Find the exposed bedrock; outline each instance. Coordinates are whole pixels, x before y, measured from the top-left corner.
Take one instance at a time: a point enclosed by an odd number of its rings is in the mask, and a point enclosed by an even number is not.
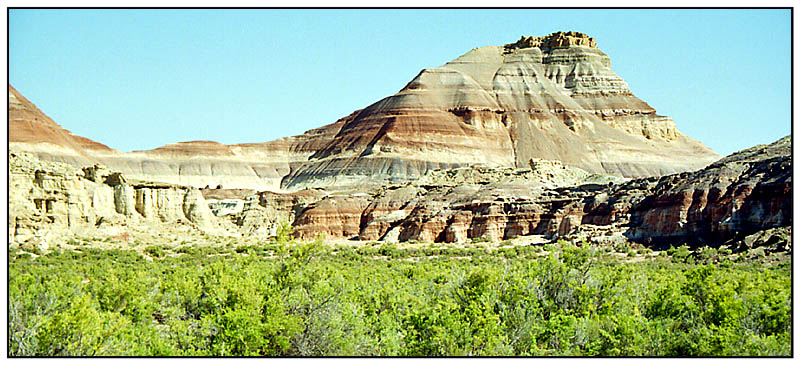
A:
[[[442,66],[422,70],[402,90],[328,125],[295,136],[262,143],[226,145],[210,141],[179,142],[148,151],[123,153],[65,131],[9,85],[9,142],[12,150],[36,153],[40,158],[83,166],[99,162],[134,179],[190,186],[281,191],[296,191],[309,187],[378,186],[415,180],[432,170],[471,166],[527,168],[531,159],[555,160],[590,172],[634,177],[655,176],[696,170],[719,158],[713,151],[679,132],[670,117],[658,115],[654,109],[633,94],[625,81],[611,70],[610,59],[589,36],[576,32],[560,32],[542,37],[524,37],[514,44],[476,48]],[[265,117],[263,128],[275,122]]]
[[[320,234],[332,238],[393,241],[464,242],[471,239],[502,240],[530,234],[544,235],[555,238],[573,236],[577,232],[600,233],[644,243],[672,243],[684,241],[699,243],[717,243],[745,236],[764,229],[791,225],[791,169],[790,138],[786,137],[772,144],[753,147],[722,159],[700,171],[624,181],[565,169],[534,172],[527,170],[461,169],[427,175],[418,182],[381,188],[370,195],[330,196],[300,211],[295,222],[296,232],[305,239]],[[541,176],[549,176],[551,180],[543,181]]]
[[[399,92],[365,108],[344,125],[330,143],[297,166],[282,180],[282,187],[289,189],[305,186],[322,186],[330,183],[332,175],[343,181],[401,181],[423,175],[432,169],[480,164],[493,167],[526,167],[530,159],[558,160],[591,172],[617,174],[629,177],[660,175],[701,168],[720,157],[708,148],[680,133],[670,118],[658,115],[647,103],[635,97],[624,81],[611,70],[609,57],[595,47],[594,41],[577,33],[554,34],[544,41],[548,46],[540,49],[541,40],[524,47],[480,47],[440,67],[423,70]]]
[[[79,170],[65,164],[40,160],[31,154],[9,154],[9,241],[12,245],[33,243],[45,247],[66,237],[118,235],[132,226],[158,230],[158,223],[183,225],[206,233],[266,238],[275,235],[282,224],[293,223],[294,234],[302,239],[326,238],[377,241],[467,242],[474,239],[496,241],[529,235],[542,235],[551,238],[584,238],[597,243],[628,239],[651,245],[687,242],[713,245],[750,236],[765,229],[791,227],[791,139],[787,137],[772,144],[757,146],[728,156],[699,171],[631,180],[592,173],[554,161],[532,160],[529,169],[474,167],[430,171],[417,181],[358,191],[306,189],[290,193],[229,189],[202,189],[134,180],[97,164]]]
[[[31,243],[45,248],[64,237],[73,236],[112,235],[123,231],[121,227],[128,225],[145,225],[157,223],[180,223],[208,233],[220,233],[222,229],[198,189],[160,183],[151,183],[126,180],[124,176],[96,165],[81,170],[62,163],[43,161],[30,154],[11,153],[9,157],[9,245]]]
[[[718,241],[741,237],[763,229],[782,226],[790,226],[792,222],[792,169],[790,137],[786,137],[774,143],[755,147],[731,155],[698,172],[662,177],[654,188],[652,194],[631,208],[631,227],[627,235],[635,240],[682,239],[690,238],[702,241]]]

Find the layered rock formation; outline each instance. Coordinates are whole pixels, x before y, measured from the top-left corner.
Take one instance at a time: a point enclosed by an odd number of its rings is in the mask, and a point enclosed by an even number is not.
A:
[[[710,149],[680,133],[671,121],[634,96],[625,82],[610,69],[610,61],[591,37],[577,32],[557,33],[542,37],[526,37],[505,46],[478,48],[440,67],[424,70],[397,93],[324,127],[266,143],[225,145],[210,141],[182,142],[147,151],[123,153],[64,130],[9,85],[9,243],[45,246],[71,236],[120,235],[135,227],[157,231],[161,225],[178,226],[208,234],[260,239],[275,235],[281,225],[291,222],[298,237],[382,241],[467,242],[474,239],[497,241],[528,235],[541,235],[550,238],[586,238],[594,242],[630,240],[650,244],[691,242],[713,244],[732,240],[769,241],[757,232],[777,227],[781,233],[791,225],[791,141],[788,137],[772,144],[744,150],[720,160]]]
[[[634,96],[624,81],[611,70],[609,57],[597,48],[594,40],[580,33],[568,32],[537,38],[523,37],[519,42],[502,47],[485,47],[476,49],[440,67],[424,70],[396,94],[367,107],[344,125],[332,141],[285,177],[281,186],[288,189],[306,186],[325,186],[335,182],[370,181],[406,181],[423,175],[430,170],[480,164],[492,167],[527,167],[531,159],[557,160],[590,172],[618,174],[630,177],[659,175],[701,168],[719,157],[708,148],[680,133],[671,119],[657,115],[649,105]]]
[[[56,123],[10,85],[8,85],[8,116],[9,144],[12,149],[16,147],[34,153],[44,156],[48,160],[68,163],[78,166],[89,165],[97,161],[93,154],[98,153],[112,152],[113,150],[102,144],[83,137],[77,136],[66,130]]]
[[[543,37],[523,37],[514,44],[477,48],[440,67],[424,69],[400,91],[331,124],[296,136],[258,144],[224,145],[209,141],[180,142],[148,151],[122,153],[85,138],[75,136],[58,126],[9,85],[9,139],[11,151],[35,152],[40,158],[70,163],[79,167],[99,162],[132,178],[198,187],[204,186],[260,190],[299,190],[305,187],[372,186],[413,180],[433,170],[469,166],[528,168],[532,159],[556,160],[592,173],[618,174],[629,177],[662,175],[701,168],[719,157],[706,147],[680,133],[671,119],[658,115],[648,104],[634,96],[624,81],[611,70],[609,57],[597,48],[597,41],[579,32],[559,32]]]
[[[303,238],[321,234],[334,238],[393,241],[462,242],[472,239],[503,240],[525,235],[538,234],[555,238],[573,236],[580,232],[593,240],[631,240],[647,244],[691,242],[716,244],[749,235],[764,229],[791,225],[791,140],[787,137],[769,145],[753,147],[722,159],[700,171],[632,180],[624,183],[579,172],[551,170],[534,173],[530,171],[486,169],[483,174],[479,169],[433,173],[416,183],[386,187],[369,196],[329,196],[301,211],[295,223],[296,231]]]
[[[394,184],[380,189],[371,194],[329,195],[302,210],[294,223],[296,235],[306,239],[321,235],[330,238],[356,239],[364,241],[380,241],[464,242],[474,239],[497,241],[525,235],[559,235],[559,229],[569,231],[571,227],[562,227],[575,210],[574,203],[600,189],[624,180],[611,176],[596,175],[552,161],[539,161],[532,169],[519,169],[465,168],[430,172],[414,183]],[[331,224],[334,220],[343,224]]]
[[[273,236],[282,224],[293,223],[295,234],[302,239],[326,238],[377,241],[467,242],[474,239],[496,241],[529,235],[542,235],[551,239],[570,238],[598,243],[631,240],[650,245],[678,243],[712,244],[744,239],[766,229],[792,226],[790,137],[774,143],[741,151],[696,172],[629,180],[594,174],[553,161],[535,161],[528,169],[476,167],[431,171],[419,180],[361,192],[306,189],[288,194],[224,189],[197,189],[168,184],[137,181],[99,165],[77,169],[62,163],[42,161],[30,154],[9,154],[9,242],[13,245],[33,244],[43,248],[71,237],[109,236],[123,234],[133,228],[158,231],[158,224],[179,225],[214,235],[227,235],[259,239]]]
[[[282,178],[289,173],[293,165],[305,160],[335,135],[340,127],[348,118],[344,118],[332,124],[308,131],[302,135],[284,138],[270,142],[232,145],[225,145],[211,141],[199,141],[175,143],[152,150],[101,156],[101,160],[107,165],[132,177],[145,180],[159,181],[196,187],[216,187],[279,191]]]
[[[791,140],[788,136],[769,145],[761,145],[735,153],[714,163],[701,171],[662,177],[646,198],[631,208],[631,228],[627,235],[635,240],[688,239],[711,242],[724,240],[750,234],[762,229],[792,225],[792,177]]]
[[[205,232],[219,234],[222,230],[217,219],[212,213],[202,195],[197,189],[160,183],[129,181],[119,173],[114,173],[100,166],[90,166],[81,170],[62,163],[43,161],[31,154],[12,152],[9,156],[9,201],[8,236],[10,245],[31,244],[45,249],[55,242],[63,242],[67,236],[108,236],[123,233],[126,226],[153,224],[158,223],[183,224]]]
[[[275,236],[281,225],[293,223],[296,217],[302,209],[328,195],[325,191],[314,190],[304,190],[290,194],[284,194],[269,192],[262,192],[246,197],[242,202],[242,211],[227,213],[217,215],[227,219],[234,224],[242,235],[263,238]]]
[[[138,151],[123,153],[86,138],[74,135],[54,122],[9,84],[9,148],[11,152],[29,152],[44,160],[72,164],[75,168],[99,163],[132,179],[161,182],[201,188],[206,186],[278,191],[283,176],[289,173],[292,164],[306,159],[334,136],[347,117],[330,125],[308,131],[304,134],[263,143],[226,145],[211,141],[197,141],[176,143],[148,151]]]

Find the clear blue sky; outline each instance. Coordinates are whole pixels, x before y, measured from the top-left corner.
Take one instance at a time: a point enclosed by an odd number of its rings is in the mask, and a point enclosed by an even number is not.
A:
[[[297,134],[326,124],[398,91],[423,68],[439,66],[477,47],[514,42],[522,35],[542,35],[561,30],[581,31],[597,39],[599,48],[611,57],[612,69],[627,81],[632,91],[662,114],[672,117],[680,130],[724,155],[756,144],[770,142],[791,133],[790,10],[11,10],[9,17],[9,82],[64,128],[123,151],[149,149],[177,141],[212,140],[228,144],[266,141]]]

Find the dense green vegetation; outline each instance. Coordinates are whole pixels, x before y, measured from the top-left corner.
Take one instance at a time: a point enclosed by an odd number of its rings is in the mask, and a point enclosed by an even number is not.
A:
[[[578,248],[565,243],[542,247],[456,248],[425,244],[409,249],[378,245],[332,249],[319,243],[295,244],[282,239],[261,245],[237,247],[149,247],[142,252],[83,248],[79,251],[55,251],[38,257],[9,251],[9,356],[189,355],[238,356],[396,355],[401,356],[479,355],[685,356],[791,355],[791,267],[787,264],[768,267],[729,260],[713,251],[693,253],[680,249],[659,253],[637,262],[622,262],[630,257],[649,253],[628,248],[617,256],[597,247]]]

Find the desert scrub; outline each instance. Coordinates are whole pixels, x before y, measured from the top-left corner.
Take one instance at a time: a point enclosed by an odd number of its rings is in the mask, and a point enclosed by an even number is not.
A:
[[[168,250],[161,246],[149,246],[144,249],[144,250],[148,255],[154,258],[161,258],[165,256],[167,251]]]
[[[380,255],[380,249],[392,255],[396,246],[327,249],[318,242],[295,243],[276,250],[274,258],[238,254],[223,247],[225,255],[208,255],[203,251],[214,247],[183,247],[184,255],[148,261],[134,250],[82,249],[82,253],[58,250],[35,258],[9,251],[9,338],[9,356],[332,356],[551,355],[612,356],[787,356],[791,354],[791,264],[768,267],[753,264],[699,265],[660,259],[622,263],[596,248],[567,246],[544,255],[527,257],[539,247],[518,247],[493,250],[419,247],[421,253],[442,253],[430,258],[420,255],[413,263]],[[261,250],[256,244],[245,250]]]
[[[73,246],[80,246],[86,244],[83,241],[74,239],[75,238],[69,238],[71,239],[67,240],[66,244]]]
[[[671,257],[673,262],[690,263],[694,263],[694,259],[691,257],[692,252],[687,245],[682,245],[678,247],[672,247],[667,250],[667,254]]]

